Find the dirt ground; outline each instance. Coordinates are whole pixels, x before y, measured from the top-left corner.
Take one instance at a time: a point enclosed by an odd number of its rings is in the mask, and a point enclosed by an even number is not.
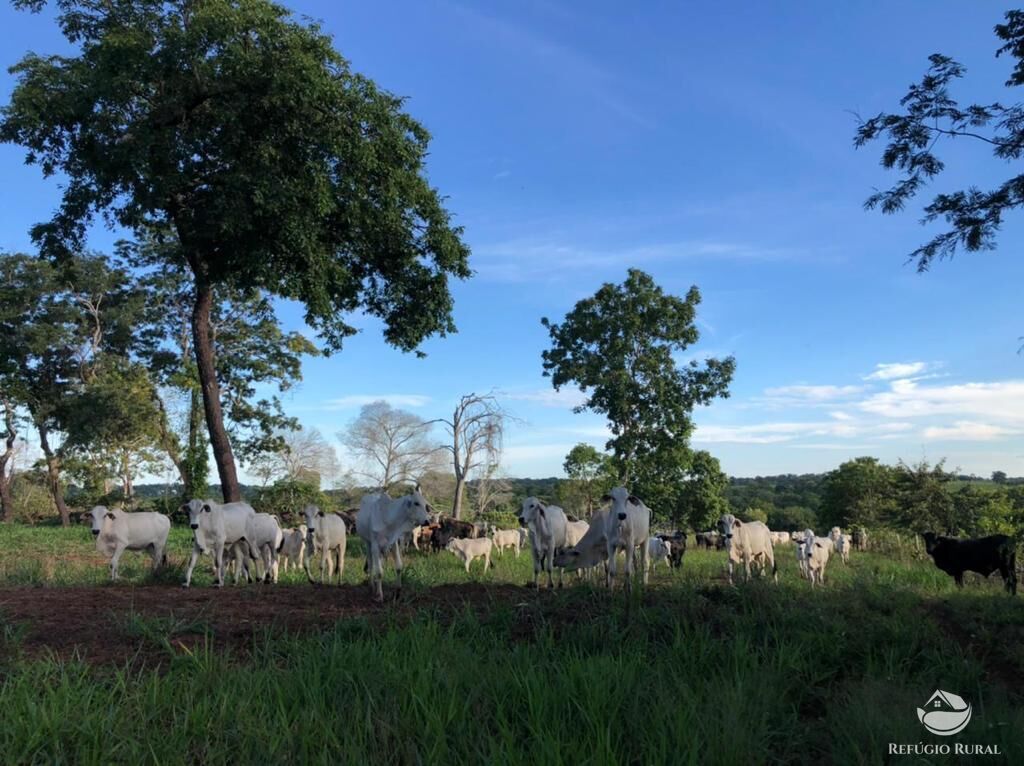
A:
[[[44,588],[30,587],[0,588],[0,624],[18,636],[17,648],[30,658],[52,655],[62,658],[81,657],[92,664],[159,663],[168,659],[167,647],[159,645],[162,637],[170,638],[170,647],[177,652],[191,652],[211,635],[214,648],[246,654],[254,636],[269,630],[300,634],[330,628],[338,619],[358,617],[395,619],[426,609],[448,615],[469,605],[482,614],[497,604],[514,605],[537,596],[525,588],[507,585],[441,585],[395,599],[393,590],[384,595],[393,597],[382,606],[373,602],[367,586],[282,587],[262,586],[184,589],[171,585]],[[5,654],[16,647],[0,647]],[[146,625],[157,626],[148,635]],[[133,628],[132,615],[140,617]]]

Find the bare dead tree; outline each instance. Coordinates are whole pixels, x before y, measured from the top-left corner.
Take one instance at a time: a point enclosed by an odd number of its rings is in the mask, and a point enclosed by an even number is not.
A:
[[[320,479],[332,480],[341,472],[336,449],[322,434],[317,428],[304,428],[294,431],[286,431],[279,433],[284,442],[280,450],[263,455],[250,466],[250,471],[263,479],[265,484],[274,479],[298,480],[307,477],[315,476]]]
[[[439,446],[429,438],[433,421],[429,422],[412,413],[394,408],[384,400],[363,406],[358,417],[342,432],[338,434],[339,438],[363,464],[356,474],[387,490],[400,483],[416,481],[424,472],[436,469],[442,457]]]
[[[512,492],[512,486],[500,472],[500,467],[498,463],[489,463],[480,470],[474,485],[474,494],[476,513],[481,514],[486,513],[494,506],[510,497]]]
[[[453,517],[460,520],[466,483],[473,474],[490,465],[498,465],[502,444],[505,425],[510,416],[502,409],[493,393],[481,395],[472,393],[461,396],[450,419],[439,419],[446,429],[450,441],[442,447],[450,453],[456,481],[453,509]]]

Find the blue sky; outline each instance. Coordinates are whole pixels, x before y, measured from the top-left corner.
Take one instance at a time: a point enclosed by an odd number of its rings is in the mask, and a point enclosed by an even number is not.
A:
[[[1010,216],[997,251],[944,262],[920,277],[904,257],[928,236],[915,209],[895,218],[862,211],[864,197],[894,180],[877,165],[881,147],[853,150],[854,116],[893,108],[936,50],[950,54],[969,68],[959,94],[974,101],[1015,100],[1001,85],[1011,66],[993,55],[1002,6],[987,2],[815,3],[413,2],[343,3],[290,0],[295,11],[321,20],[353,67],[408,100],[407,109],[434,133],[428,170],[472,246],[475,278],[455,286],[458,335],[426,342],[424,360],[386,348],[374,323],[356,320],[363,330],[334,358],[309,360],[302,385],[287,397],[286,409],[333,438],[364,402],[383,397],[429,418],[449,412],[458,394],[495,389],[519,419],[506,442],[505,470],[511,475],[559,475],[564,454],[577,441],[604,443],[604,420],[572,413],[576,392],[555,393],[541,373],[542,315],[557,320],[604,281],[621,281],[630,265],[645,269],[667,290],[680,293],[697,283],[703,294],[697,355],[736,355],[737,367],[731,398],[697,411],[695,445],[712,451],[731,475],[823,471],[854,455],[873,454],[887,461],[946,458],[967,472],[1024,474],[1024,359],[1016,353],[1024,327],[1019,294],[1023,273],[1024,219]],[[0,249],[26,249],[28,225],[45,218],[58,200],[58,185],[23,164],[20,148],[0,146]],[[0,4],[0,50],[7,65],[27,50],[54,52],[64,45],[48,17],[16,12]],[[976,145],[945,146],[948,169],[933,190],[996,183],[1010,172]],[[97,229],[91,244],[107,248],[117,234]],[[302,326],[296,307],[280,306],[289,327]],[[4,73],[0,93],[5,101],[13,81]]]

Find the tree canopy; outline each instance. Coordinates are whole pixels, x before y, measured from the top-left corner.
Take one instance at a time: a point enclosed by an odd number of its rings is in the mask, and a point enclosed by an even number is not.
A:
[[[942,139],[960,139],[981,144],[998,160],[1012,167],[1024,154],[1024,103],[961,103],[951,94],[951,86],[965,75],[967,68],[948,56],[937,53],[929,57],[930,65],[920,82],[911,86],[900,102],[900,112],[882,112],[860,123],[854,141],[858,148],[879,139],[886,143],[880,160],[884,168],[898,170],[903,177],[889,189],[877,191],[868,198],[864,206],[889,214],[899,212],[932,180],[946,168],[936,149]],[[934,260],[952,257],[960,248],[968,252],[993,249],[1006,214],[1024,205],[1024,174],[1014,173],[1004,182],[990,189],[971,188],[938,194],[925,206],[923,224],[944,220],[945,229],[909,255],[920,271],[927,270]],[[1012,10],[1005,13],[1005,22],[994,27],[1001,44],[995,55],[1007,55],[1014,60],[1012,73],[1003,85],[1013,88],[1024,84],[1024,11]]]
[[[414,350],[429,335],[454,331],[449,277],[468,278],[468,250],[436,191],[424,176],[429,132],[403,111],[404,102],[355,72],[317,25],[296,21],[284,7],[264,0],[193,0],[55,0],[58,23],[75,55],[27,55],[11,69],[18,81],[0,117],[0,139],[25,146],[27,161],[64,178],[61,203],[52,218],[31,231],[44,256],[63,260],[82,249],[88,224],[97,215],[142,237],[153,231],[174,233],[193,282],[192,329],[210,439],[226,499],[239,498],[233,451],[224,425],[211,329],[214,286],[267,293],[301,303],[306,320],[330,351],[355,331],[345,317],[358,309],[383,320],[385,341],[403,350]],[[17,6],[39,11],[44,0],[20,0]]]

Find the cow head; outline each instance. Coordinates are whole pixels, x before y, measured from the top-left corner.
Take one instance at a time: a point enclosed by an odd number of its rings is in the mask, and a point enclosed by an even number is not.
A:
[[[643,501],[631,494],[623,487],[615,487],[606,495],[601,499],[608,498],[612,503],[612,517],[622,521],[626,519],[627,504],[635,506],[641,506]]]
[[[523,527],[531,528],[532,525],[538,524],[540,520],[545,518],[546,508],[545,504],[536,497],[528,497],[523,501],[518,518],[519,524]]]
[[[731,541],[734,534],[743,524],[732,514],[724,514],[719,521],[719,531],[721,535],[726,541],[727,546]]]
[[[324,512],[315,505],[307,505],[303,511],[306,522],[307,535],[311,535],[317,527],[320,521],[324,516]]]
[[[938,544],[938,536],[932,532],[925,532],[921,535],[925,543],[926,552],[930,555],[932,555]]]
[[[93,536],[98,536],[101,532],[107,516],[113,516],[105,506],[94,506],[88,515],[91,517],[91,532]]]
[[[203,514],[207,514],[212,512],[212,506],[210,502],[198,499],[193,499],[181,507],[182,511],[187,513],[189,518],[189,525],[192,530],[198,530]]]

